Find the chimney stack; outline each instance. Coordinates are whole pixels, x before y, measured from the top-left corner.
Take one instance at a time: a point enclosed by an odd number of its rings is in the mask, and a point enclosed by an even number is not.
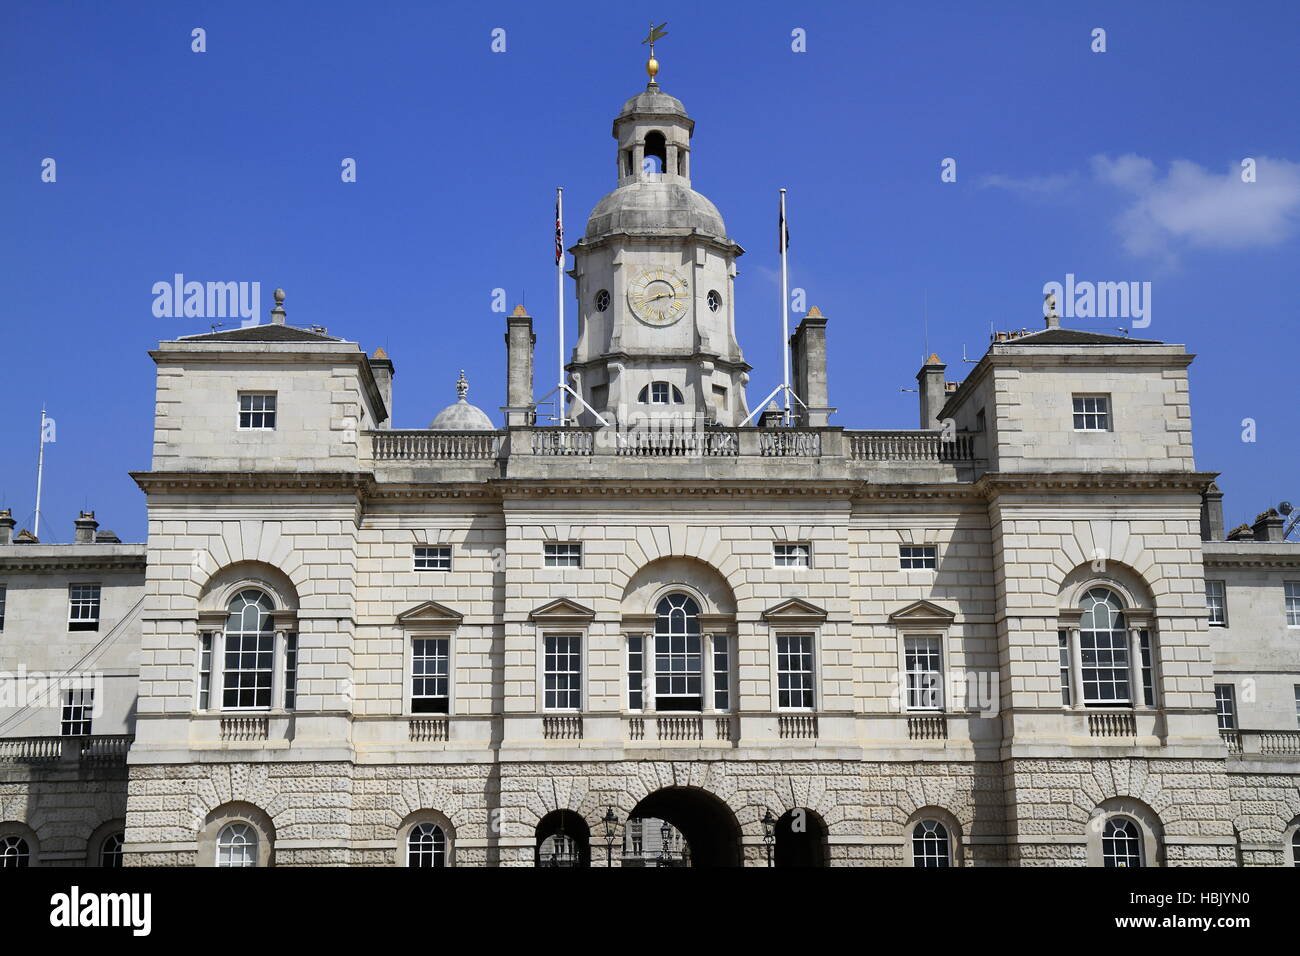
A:
[[[1201,540],[1206,541],[1224,541],[1223,506],[1223,494],[1216,483],[1212,482],[1203,493],[1202,497],[1201,518]]]
[[[0,545],[8,545],[13,543],[13,530],[16,524],[15,520],[12,516],[11,509],[0,510]]]
[[[373,356],[369,358],[369,365],[381,394],[388,417],[382,422],[376,423],[376,427],[391,429],[393,418],[393,407],[392,403],[394,366],[383,347],[377,348]]]
[[[932,353],[917,375],[920,410],[920,428],[934,430],[943,428],[938,414],[946,401],[945,371],[947,366],[942,363],[936,353]]]
[[[93,544],[98,523],[95,519],[94,512],[81,511],[75,522],[75,543],[80,544]]]
[[[813,427],[827,426],[829,415],[835,410],[828,406],[826,335],[827,320],[816,306],[808,310],[789,340],[792,357],[794,393],[806,404],[806,408],[797,404],[794,410],[796,424]]]
[[[1055,293],[1049,293],[1045,295],[1044,304],[1044,308],[1045,326],[1047,329],[1060,328],[1060,317],[1056,309],[1056,297]]]
[[[1255,540],[1262,542],[1280,542],[1282,538],[1282,531],[1284,524],[1284,519],[1274,508],[1270,508],[1264,512],[1257,515],[1251,527]]]
[[[521,304],[507,319],[507,330],[504,338],[507,348],[507,405],[503,407],[507,427],[530,425],[534,423],[535,413],[533,409],[534,385],[534,348],[536,337],[533,331],[532,320]]]

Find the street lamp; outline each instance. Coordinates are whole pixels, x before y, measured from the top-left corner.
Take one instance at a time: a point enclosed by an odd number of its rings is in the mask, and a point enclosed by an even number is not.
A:
[[[608,806],[602,821],[604,828],[604,834],[607,852],[607,867],[612,867],[612,844],[614,840],[615,831],[619,821],[618,817],[612,806]]]
[[[656,866],[665,867],[669,866],[668,857],[668,847],[671,834],[672,828],[668,821],[663,820],[660,828],[661,840],[661,845],[659,855]]]
[[[775,838],[774,828],[776,820],[772,815],[770,808],[767,808],[761,821],[764,829],[763,839],[766,849],[768,866],[773,867],[773,846]]]

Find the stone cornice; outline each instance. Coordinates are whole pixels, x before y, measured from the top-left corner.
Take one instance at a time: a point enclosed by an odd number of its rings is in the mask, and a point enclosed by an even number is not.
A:
[[[832,498],[850,499],[859,488],[860,482],[845,480],[743,480],[709,479],[706,484],[698,481],[664,479],[654,480],[620,479],[607,480],[502,479],[490,481],[504,497],[683,497],[710,498],[745,497]]]
[[[277,491],[312,493],[323,491],[340,491],[365,492],[374,484],[373,472],[179,472],[150,471],[146,472],[129,472],[130,476],[146,494],[167,494],[181,492]]]
[[[1290,553],[1274,553],[1253,552],[1231,553],[1204,548],[1202,550],[1205,568],[1276,568],[1295,569],[1300,568],[1300,544],[1293,544],[1294,551]]]
[[[595,237],[584,237],[567,249],[577,259],[578,253],[594,250],[624,240],[645,241],[647,245],[657,245],[668,241],[679,247],[683,240],[690,240],[701,245],[709,246],[726,255],[740,256],[744,254],[744,249],[730,238],[717,237],[690,229],[677,228],[660,230],[638,230],[618,229],[607,232]],[[567,273],[573,277],[576,269]]]
[[[1219,474],[1211,472],[1122,473],[1118,472],[1091,473],[1079,472],[1045,473],[1030,472],[985,473],[975,481],[975,486],[990,499],[1006,494],[1026,491],[1071,494],[1083,491],[1156,493],[1173,491],[1200,494]]]
[[[435,482],[380,482],[372,472],[154,472],[130,472],[139,487],[148,495],[260,492],[302,493],[349,492],[369,501],[448,499],[489,502],[512,498],[685,498],[708,499],[753,498],[839,499],[856,502],[889,501],[931,501],[980,502],[1015,493],[1060,494],[1132,492],[1137,493],[1182,492],[1200,494],[1218,473],[1200,472],[1138,473],[988,473],[971,482],[875,482],[846,478],[711,479],[704,481],[681,479],[612,478],[488,478],[481,481]],[[1259,555],[1259,560],[1291,560],[1287,556]]]
[[[134,545],[138,550],[133,553],[99,554],[77,553],[78,544],[60,545],[60,553],[25,553],[28,548],[48,550],[50,546],[14,545],[0,547],[0,571],[9,572],[39,571],[44,572],[64,570],[69,571],[132,571],[144,573],[146,566],[145,545]]]
[[[904,500],[928,501],[943,500],[984,502],[986,495],[976,484],[965,482],[943,483],[883,483],[859,482],[854,495],[855,501]]]

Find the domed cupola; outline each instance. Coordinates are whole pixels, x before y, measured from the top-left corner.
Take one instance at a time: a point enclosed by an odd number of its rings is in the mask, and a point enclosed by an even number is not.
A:
[[[692,428],[709,422],[733,426],[748,417],[745,389],[750,371],[737,340],[734,298],[735,262],[744,250],[727,236],[725,223],[715,204],[692,188],[691,140],[695,124],[680,101],[659,89],[653,41],[666,35],[661,26],[651,30],[647,87],[624,102],[612,125],[616,146],[616,188],[597,203],[587,222],[584,236],[572,248],[579,335],[565,366],[571,387],[583,398],[577,420],[584,425],[648,418]]]
[[[495,426],[487,415],[479,408],[468,403],[465,398],[469,386],[462,369],[456,384],[458,401],[439,412],[430,425],[430,430],[463,431],[495,430]]]

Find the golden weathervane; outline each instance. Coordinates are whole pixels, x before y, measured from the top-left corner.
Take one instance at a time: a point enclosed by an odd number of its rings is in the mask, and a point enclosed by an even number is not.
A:
[[[655,27],[652,22],[650,32],[646,39],[642,41],[642,45],[649,44],[650,49],[646,69],[652,84],[656,83],[655,78],[659,70],[659,64],[654,55],[654,45],[655,41],[667,35],[665,29],[666,21]]]

